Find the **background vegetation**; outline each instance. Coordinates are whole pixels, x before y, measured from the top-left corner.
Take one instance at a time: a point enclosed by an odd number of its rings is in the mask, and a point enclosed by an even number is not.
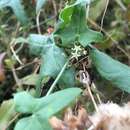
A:
[[[75,104],[81,103],[90,113],[94,110],[94,103],[91,99],[92,97],[87,93],[90,89],[86,90],[86,83],[91,88],[92,96],[96,98],[96,104],[101,101],[103,102],[112,101],[120,104],[129,101],[130,97],[128,93],[130,92],[130,67],[129,69],[130,61],[130,0],[96,0],[92,1],[88,0],[71,0],[67,1],[59,0],[32,0],[28,1],[24,0],[23,1],[17,0],[0,0],[0,78],[0,130],[13,130],[22,130],[25,126],[27,130],[44,130],[42,129],[51,130],[50,126],[47,121],[51,116],[62,110],[69,104],[73,102]],[[87,76],[84,83],[84,77],[82,78],[81,72],[86,72]],[[82,90],[83,95],[78,98]],[[36,116],[38,115],[39,119],[38,122]],[[29,127],[30,119],[32,124]],[[75,98],[80,101],[75,102]],[[69,101],[65,99],[69,97]],[[58,117],[62,113],[58,113]],[[43,126],[40,122],[44,122]],[[55,93],[50,95],[53,91]]]

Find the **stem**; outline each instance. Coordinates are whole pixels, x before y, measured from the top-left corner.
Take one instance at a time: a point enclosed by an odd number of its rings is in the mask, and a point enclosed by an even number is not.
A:
[[[38,97],[40,97],[41,92],[41,88],[42,80],[44,78],[40,77],[39,78],[36,84],[36,92],[35,96]]]
[[[51,91],[52,92],[60,78],[65,70],[68,64],[69,60],[67,60],[67,61],[64,65],[60,72],[51,86],[49,90],[46,95],[46,96],[50,95]]]
[[[115,0],[117,4],[121,7],[123,11],[127,11],[127,9],[124,4],[123,4],[121,0]]]
[[[40,10],[37,15],[36,19],[37,29],[39,34],[41,34],[40,24],[39,19],[41,11],[42,10]]]
[[[107,0],[106,6],[101,20],[101,24],[100,33],[102,31],[104,20],[107,9],[108,8],[109,0]]]
[[[88,3],[87,7],[86,16],[87,20],[89,18],[89,14],[90,6]]]
[[[98,93],[96,91],[96,96],[98,100],[99,104],[103,103],[102,102],[100,97]],[[92,87],[93,87],[95,91],[97,89],[95,83],[94,85],[94,81],[91,86]]]
[[[87,85],[87,89],[89,93],[91,99],[96,111],[98,112],[98,108],[96,102],[92,93],[89,85]]]

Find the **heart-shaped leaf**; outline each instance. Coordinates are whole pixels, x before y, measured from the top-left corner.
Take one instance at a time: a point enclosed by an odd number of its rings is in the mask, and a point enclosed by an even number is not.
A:
[[[24,8],[21,3],[21,0],[0,0],[0,9],[1,9],[5,7],[11,7],[13,11],[18,19],[22,24],[26,24],[28,21],[28,19],[24,10]]]
[[[44,119],[41,120],[34,115],[26,118],[24,118],[20,120],[19,121],[16,125],[14,130],[52,130],[52,129],[48,121]]]
[[[64,51],[57,46],[56,45],[51,37],[51,36],[46,35],[30,34],[27,39],[21,38],[19,38],[15,41],[18,43],[23,41],[24,43],[24,41],[28,43],[29,45],[30,51],[34,54],[38,56],[41,56],[42,58],[42,60],[40,72],[40,76],[49,76],[56,77],[57,75],[60,71],[64,65],[66,61],[66,57]]]
[[[57,46],[56,45],[52,37],[47,35],[30,34],[28,38],[26,39],[21,38],[16,40],[18,42],[24,41],[28,43],[31,51],[32,53],[42,57],[42,60],[40,72],[40,76],[49,76],[56,77],[57,75],[60,71],[64,65],[66,61],[66,57],[64,51],[60,48]]]
[[[26,92],[22,92],[17,94],[16,93],[14,97],[15,107],[17,112],[27,113],[31,113],[33,114],[29,117],[21,119],[16,125],[15,130],[20,130],[25,127],[26,125],[25,130],[42,130],[46,128],[50,128],[50,126],[48,124],[48,119],[53,115],[60,111],[65,107],[71,103],[71,102],[75,100],[77,96],[81,93],[81,89],[77,88],[71,88],[56,92],[48,96],[46,96],[42,98],[37,99],[33,97],[29,94]],[[21,99],[22,97],[22,101]]]
[[[48,43],[49,36],[45,35],[31,34],[30,34],[27,39],[27,40],[29,44],[29,46],[31,53],[37,55],[38,57],[41,53],[44,45],[47,45]]]
[[[89,44],[93,42],[98,42],[102,40],[102,34],[98,32],[92,30],[87,27],[86,22],[86,4],[90,2],[86,0],[77,0],[74,4],[68,5],[61,11],[60,16],[60,22],[57,26],[56,30],[54,34],[59,37],[61,38],[62,42],[63,45],[68,46],[75,43],[75,41],[80,42],[82,46],[86,47]]]
[[[99,51],[100,50],[94,49],[93,50],[92,48],[91,53],[92,62],[97,69],[101,76],[102,76],[106,79],[111,82],[118,87],[123,90],[130,93],[130,67],[127,66],[127,65],[120,63],[120,62],[113,59],[104,53]]]
[[[66,56],[63,50],[57,46],[56,45],[53,39],[53,36],[43,35],[34,34],[30,34],[27,39],[21,38],[16,39],[16,43],[23,42],[28,43],[29,45],[29,47],[32,53],[38,55],[36,56],[41,56],[41,61],[42,59],[40,70],[40,77],[42,78],[48,76],[55,78],[59,73],[66,62],[67,60]],[[74,70],[73,72],[71,68],[70,70],[72,72],[67,71],[69,70],[65,70],[65,72],[61,75],[66,79],[67,79],[69,75],[69,83],[68,80],[64,80],[61,76],[60,83],[60,85],[62,80],[62,86],[63,84],[67,87],[72,86],[74,86]]]
[[[46,50],[42,51],[44,52],[42,55],[42,61],[40,73],[41,76],[49,76],[56,77],[64,65],[66,61],[66,57],[64,51],[58,47],[54,44],[51,44],[49,45],[44,48]]]

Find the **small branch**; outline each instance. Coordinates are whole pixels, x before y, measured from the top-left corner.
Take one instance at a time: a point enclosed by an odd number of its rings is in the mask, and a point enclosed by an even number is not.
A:
[[[12,65],[11,69],[15,80],[18,87],[22,90],[23,90],[22,87],[21,83],[18,77],[17,78],[17,74],[16,74],[14,66]],[[12,50],[13,55],[20,64],[23,65],[23,64],[20,60],[18,56],[17,57],[16,53],[13,48],[13,43],[14,45],[15,40],[12,40],[10,44],[9,43],[10,47],[11,52]]]
[[[17,35],[19,31],[20,26],[20,22],[18,22],[16,28],[15,33],[14,31],[14,36],[12,37],[17,37]]]
[[[13,66],[11,69],[16,83],[17,85],[20,89],[21,90],[23,90],[21,82],[17,76],[16,71],[15,73],[15,68]]]
[[[96,91],[96,96],[98,100],[98,101],[101,105],[102,102],[100,97],[98,93]],[[93,82],[91,86],[96,90],[96,87],[94,83]]]
[[[105,15],[108,7],[109,1],[110,0],[107,0],[106,6],[101,20],[101,25],[100,32],[101,32],[103,25]]]
[[[37,59],[34,59],[33,61],[26,64],[17,68],[15,68],[16,72],[18,70],[20,70],[31,65],[36,63],[39,64],[41,62]]]
[[[67,60],[67,61],[64,65],[60,72],[51,86],[49,90],[46,95],[46,96],[50,95],[50,94],[54,89],[57,83],[65,70],[68,64],[69,60]]]
[[[5,130],[7,130],[10,125],[20,116],[20,113],[17,113],[13,118],[13,119],[9,121],[8,125],[6,126]]]
[[[37,29],[38,33],[41,34],[40,24],[39,19],[41,11],[42,10],[40,10],[37,15],[36,19]]]
[[[20,60],[15,51],[12,45],[11,44],[10,48],[13,54],[13,55],[15,58],[20,64],[21,65],[23,65],[22,61]]]
[[[90,78],[88,73],[85,69],[85,65],[83,68],[83,70],[79,71],[79,80],[82,84],[83,82],[84,87],[86,88],[85,91],[86,92],[87,91],[88,92],[87,95],[88,93],[90,97],[94,106],[95,109],[98,113],[98,107],[95,100],[91,90],[90,82]]]
[[[92,93],[89,85],[86,85],[88,91],[91,98],[91,99],[96,111],[98,112],[98,108],[96,102]]]
[[[62,2],[65,2],[61,0],[59,6],[58,12],[60,12],[62,8],[62,6],[65,4]]]
[[[89,14],[90,6],[88,3],[87,7],[86,16],[87,20],[89,18]]]
[[[54,11],[54,16],[57,16],[57,6],[55,0],[51,0],[53,5]]]
[[[121,7],[123,11],[127,11],[127,9],[124,4],[123,4],[121,0],[115,0],[117,4]]]

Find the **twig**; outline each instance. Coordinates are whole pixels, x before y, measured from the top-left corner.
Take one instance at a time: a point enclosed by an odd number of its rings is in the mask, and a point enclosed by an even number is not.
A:
[[[109,1],[110,0],[107,0],[105,9],[101,20],[101,24],[100,33],[101,31],[103,26],[104,18],[108,7]]]
[[[11,52],[12,50],[13,55],[18,62],[22,65],[23,65],[22,61],[21,61],[15,52],[12,46],[10,46]]]
[[[13,117],[13,119],[9,121],[8,125],[6,126],[5,130],[7,130],[7,129],[18,117],[22,114],[18,113]]]
[[[39,63],[39,60],[35,60],[33,61],[28,63],[24,65],[17,68],[14,69],[16,70],[20,70],[26,67],[35,63]]]
[[[55,19],[56,16],[53,16],[49,18],[44,20],[45,21],[40,22],[39,25],[40,26],[46,23],[47,22],[52,20]],[[38,26],[36,25],[34,25],[30,27],[32,29]]]
[[[87,20],[89,18],[89,14],[90,6],[88,3],[87,7],[86,16]]]
[[[96,91],[96,96],[98,100],[98,101],[101,105],[102,102],[100,97],[98,93]],[[94,83],[93,82],[91,86],[95,89],[96,89],[96,87]]]
[[[18,77],[17,76],[16,71],[15,73],[15,68],[13,66],[11,69],[15,80],[18,87],[22,90],[23,90],[21,83]]]
[[[61,0],[59,6],[58,12],[60,12],[62,8],[63,4],[64,6],[63,2],[65,2]]]
[[[14,66],[12,65],[11,69],[15,80],[18,87],[22,90],[22,86],[20,81],[19,78],[18,78],[16,73],[15,70]],[[20,64],[23,65],[23,64],[18,57],[15,52],[13,48],[13,45],[15,40],[12,40],[10,44],[9,43],[10,47],[11,51],[12,51],[13,55]]]
[[[54,16],[57,16],[57,6],[55,0],[51,0],[53,5],[54,11]]]
[[[98,108],[96,102],[92,93],[89,85],[86,85],[88,91],[92,101],[96,111],[98,112]]]
[[[123,4],[121,0],[115,0],[117,4],[121,7],[123,11],[127,11],[127,9],[124,4]]]
[[[40,15],[41,11],[42,10],[40,10],[37,15],[36,18],[37,30],[40,35],[41,33],[41,32],[39,20]]]
[[[90,83],[90,78],[88,73],[85,69],[85,67],[83,71],[81,70],[79,74],[81,75],[79,75],[80,79],[80,82],[83,83],[83,84],[85,87],[86,88],[85,91],[88,91],[90,97],[94,106],[95,110],[98,111],[98,108],[95,100],[93,95],[91,91],[91,90],[90,86],[91,88]]]
[[[20,52],[22,49],[24,45],[24,43],[21,43],[20,47],[16,50],[16,54]]]
[[[14,31],[14,36],[12,37],[16,37],[18,32],[19,32],[20,24],[20,22],[18,22],[16,28],[15,33]]]

